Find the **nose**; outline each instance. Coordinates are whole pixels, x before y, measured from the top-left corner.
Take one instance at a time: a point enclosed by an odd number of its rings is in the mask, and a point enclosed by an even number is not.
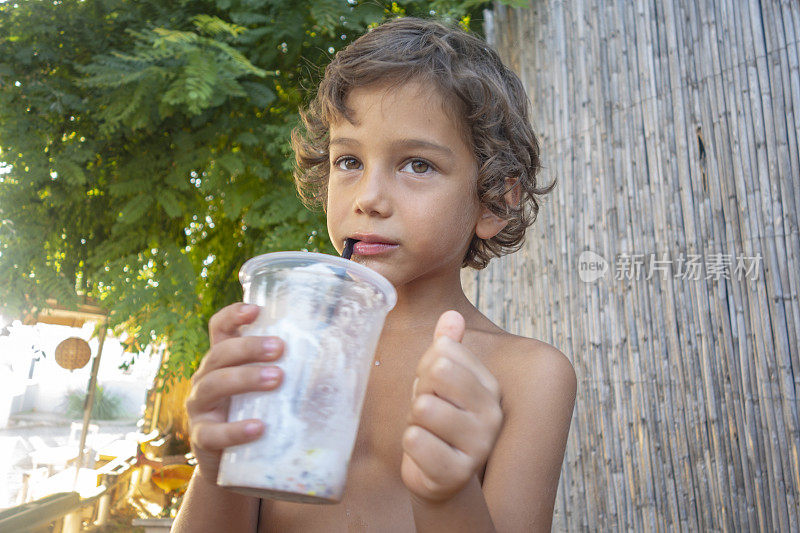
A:
[[[356,212],[366,214],[372,216],[380,216],[385,217],[390,214],[389,182],[390,172],[379,168],[374,167],[371,169],[365,169],[358,181],[355,190],[354,201],[354,205]]]

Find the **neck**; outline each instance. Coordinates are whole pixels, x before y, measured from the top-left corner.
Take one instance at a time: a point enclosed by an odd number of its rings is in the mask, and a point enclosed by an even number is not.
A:
[[[451,309],[455,310],[462,314],[467,322],[468,328],[477,311],[465,295],[461,283],[459,271],[455,271],[453,275],[424,280],[416,280],[400,286],[396,286],[397,294],[397,303],[387,316],[384,326],[384,332],[398,332],[411,329],[426,329],[432,332],[440,315],[444,312]]]

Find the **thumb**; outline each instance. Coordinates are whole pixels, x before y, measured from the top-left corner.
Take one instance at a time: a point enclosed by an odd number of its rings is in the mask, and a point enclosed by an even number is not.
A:
[[[457,342],[461,342],[465,332],[465,321],[462,315],[458,312],[454,310],[448,310],[441,315],[437,322],[434,333],[434,342],[438,337],[445,336]]]

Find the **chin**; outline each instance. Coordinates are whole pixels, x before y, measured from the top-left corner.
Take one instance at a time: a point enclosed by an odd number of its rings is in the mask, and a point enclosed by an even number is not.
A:
[[[385,277],[387,277],[387,269],[381,260],[378,260],[369,256],[353,255],[351,260],[359,264],[366,266],[379,273]]]
[[[393,269],[387,267],[382,261],[376,260],[366,256],[353,256],[352,260],[357,263],[367,267],[378,273],[385,278],[397,289],[397,273],[392,271]]]

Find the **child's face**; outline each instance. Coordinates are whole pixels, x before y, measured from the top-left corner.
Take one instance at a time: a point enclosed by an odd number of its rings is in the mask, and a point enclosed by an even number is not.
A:
[[[327,220],[329,235],[340,254],[346,238],[358,233],[379,235],[396,245],[376,254],[359,253],[358,244],[351,259],[373,268],[398,286],[421,277],[459,270],[473,234],[486,238],[489,217],[482,216],[489,211],[481,208],[476,191],[477,163],[456,122],[444,109],[439,92],[427,84],[410,81],[394,88],[376,87],[356,88],[348,94],[347,105],[353,112],[354,124],[342,118],[330,126],[330,172],[327,203]]]

